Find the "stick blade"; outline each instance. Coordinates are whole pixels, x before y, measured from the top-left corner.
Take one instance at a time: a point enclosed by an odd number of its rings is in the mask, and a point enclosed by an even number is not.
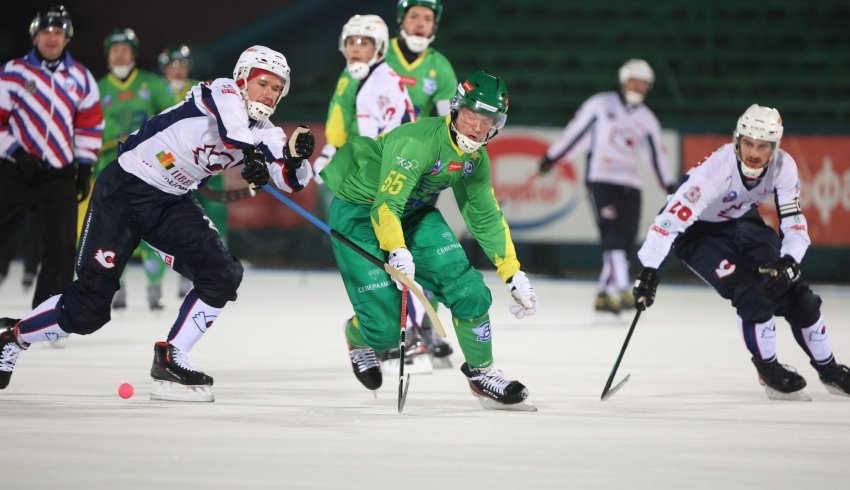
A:
[[[603,392],[601,396],[601,401],[605,401],[612,397],[615,393],[623,387],[630,377],[630,373],[628,373],[622,380],[611,388]]]
[[[404,408],[408,391],[410,384],[410,374],[407,374],[406,380],[400,376],[399,385],[398,410],[398,413],[401,414]]]

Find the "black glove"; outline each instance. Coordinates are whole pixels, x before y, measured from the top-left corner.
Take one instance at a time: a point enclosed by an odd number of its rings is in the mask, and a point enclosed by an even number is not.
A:
[[[545,174],[549,172],[553,167],[555,162],[552,160],[550,160],[545,154],[543,158],[539,163],[538,170],[540,174]]]
[[[83,202],[89,195],[91,186],[91,179],[92,165],[77,163],[77,175],[76,179],[77,201],[79,203]]]
[[[254,146],[243,147],[243,160],[244,166],[241,171],[241,177],[255,188],[261,187],[265,185],[269,182],[270,175],[267,167],[265,157],[261,151]]]
[[[40,159],[26,151],[21,145],[13,152],[12,156],[18,166],[22,169],[36,170],[45,168],[44,162]]]
[[[642,311],[649,307],[654,303],[657,287],[659,283],[659,277],[656,268],[643,268],[634,284],[633,293],[635,300],[635,307]]]
[[[307,126],[300,125],[293,133],[284,152],[286,162],[285,166],[290,169],[296,168],[301,165],[301,159],[306,159],[310,157],[314,151],[315,141],[314,137]]]
[[[675,184],[671,184],[667,186],[666,185],[666,190],[667,194],[673,194],[678,190],[678,186]]]
[[[785,294],[800,278],[800,269],[795,259],[788,255],[786,255],[776,261],[759,267],[759,272],[766,276],[765,288],[767,296],[772,300],[775,301]]]

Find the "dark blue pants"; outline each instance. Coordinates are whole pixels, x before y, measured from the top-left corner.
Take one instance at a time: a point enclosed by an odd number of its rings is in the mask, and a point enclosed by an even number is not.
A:
[[[116,162],[111,162],[97,179],[84,223],[76,263],[77,279],[65,291],[57,307],[59,327],[70,333],[85,334],[94,332],[110,320],[111,299],[119,286],[119,279],[130,257],[142,239],[167,254],[166,260],[172,268],[193,281],[198,297],[207,304],[219,308],[236,298],[236,290],[241,282],[243,270],[239,261],[227,251],[218,233],[195,199],[188,194],[177,196],[162,192],[123,170]]]
[[[775,231],[764,223],[754,207],[749,213],[740,219],[719,223],[697,222],[678,238],[674,245],[674,253],[681,261],[715,289],[724,298],[730,300],[744,323],[762,323],[774,316],[784,317],[795,330],[812,326],[820,317],[821,298],[814,294],[804,281],[798,281],[785,295],[773,302],[765,293],[765,276],[757,271],[759,266],[777,260],[780,252],[781,240]]]

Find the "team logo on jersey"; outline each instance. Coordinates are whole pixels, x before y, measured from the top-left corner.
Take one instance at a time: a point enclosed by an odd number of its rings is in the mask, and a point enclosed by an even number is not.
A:
[[[377,280],[379,276],[380,276],[382,271],[381,271],[377,269],[373,269],[368,272],[368,274],[372,280]]]
[[[471,329],[476,335],[476,340],[480,342],[489,342],[491,339],[491,333],[490,322],[486,321],[478,327]]]
[[[144,100],[149,100],[151,96],[151,93],[145,84],[138,92],[140,98]]]
[[[701,190],[699,186],[693,186],[688,189],[688,191],[684,194],[684,198],[693,204],[697,204],[701,197]]]
[[[430,172],[431,175],[435,175],[439,173],[442,169],[442,164],[441,160],[438,159],[434,164]]]
[[[456,172],[462,170],[464,165],[462,162],[450,162],[450,163],[447,169],[448,172]]]
[[[34,80],[27,80],[25,84],[25,88],[27,92],[31,94],[35,94],[36,90],[36,84]]]
[[[736,191],[732,190],[722,199],[722,202],[727,203],[731,202],[736,200],[738,196]]]
[[[396,156],[396,165],[406,170],[414,171],[418,169],[419,164],[417,160],[411,160],[400,156]]]
[[[727,259],[722,259],[715,271],[718,278],[722,279],[734,273],[736,268],[735,264],[730,263]]]
[[[66,77],[64,81],[64,87],[67,91],[72,92],[76,90],[77,84],[73,78],[69,77]]]
[[[220,172],[225,168],[235,161],[234,157],[225,151],[215,151],[216,145],[207,144],[202,147],[193,149],[194,158],[196,164],[204,168],[207,173],[213,173]]]
[[[452,233],[450,232],[445,232],[441,234],[442,237],[448,241],[452,241],[453,237]]]
[[[664,219],[660,224],[661,227],[665,229],[669,229],[672,224],[670,220]]]
[[[636,142],[640,140],[640,136],[639,133],[630,128],[624,127],[613,128],[610,134],[609,140],[613,147],[617,149],[618,151],[627,155],[632,155],[635,150]]]
[[[102,100],[102,104],[104,108],[108,108],[111,105],[112,101],[112,96],[110,95],[105,95]]]
[[[115,267],[114,259],[116,254],[112,251],[103,251],[102,249],[98,249],[94,256],[94,258],[100,265],[106,269],[111,269]]]
[[[475,166],[472,160],[467,160],[464,164],[464,166],[461,174],[463,178],[464,177],[471,175],[474,170]]]
[[[431,95],[436,92],[437,88],[437,81],[433,78],[424,78],[423,81],[423,92],[428,95]]]

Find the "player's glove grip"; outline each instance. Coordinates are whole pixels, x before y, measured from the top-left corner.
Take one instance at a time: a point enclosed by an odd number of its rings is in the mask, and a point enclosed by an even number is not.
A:
[[[656,268],[644,267],[640,273],[634,284],[633,293],[635,300],[635,307],[642,311],[649,307],[654,303],[657,287],[659,283],[659,277]]]
[[[285,162],[285,167],[289,169],[298,168],[301,164],[301,160],[309,158],[313,152],[315,143],[315,139],[308,127],[301,125],[294,131],[289,140],[284,152]]]
[[[244,166],[241,171],[241,177],[255,188],[261,187],[265,185],[269,182],[270,175],[266,164],[265,157],[259,149],[253,146],[248,146],[243,149],[243,158]]]
[[[505,283],[513,301],[509,304],[510,311],[516,318],[521,319],[527,316],[533,315],[538,310],[538,296],[532,287],[526,274],[522,271],[518,271]]]
[[[766,294],[771,300],[776,301],[782,296],[799,280],[801,275],[799,265],[793,257],[786,255],[776,261],[759,267],[759,272],[766,276],[765,289]]]
[[[412,255],[407,248],[399,247],[394,250],[390,253],[388,262],[390,266],[394,267],[412,280],[414,280],[415,272],[415,266]],[[403,290],[403,284],[402,284],[394,279],[395,284],[399,290]]]

